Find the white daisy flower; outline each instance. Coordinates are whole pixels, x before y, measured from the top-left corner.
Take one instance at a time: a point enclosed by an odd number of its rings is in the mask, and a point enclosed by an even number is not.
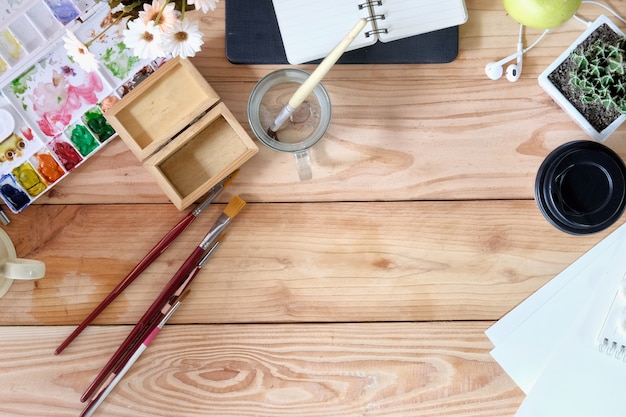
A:
[[[215,10],[219,1],[220,0],[187,0],[188,5],[195,5],[196,10],[197,9],[201,9],[205,14],[209,10]]]
[[[165,32],[173,27],[173,25],[178,19],[178,11],[175,10],[175,6],[174,2],[166,3],[166,0],[152,0],[152,4],[146,3],[142,4],[144,10],[139,12],[139,18],[143,20],[144,24],[150,21],[155,21],[155,25],[160,27]],[[156,21],[157,17],[159,17],[158,23]]]
[[[172,31],[164,36],[164,47],[174,56],[178,55],[182,58],[192,57],[200,50],[203,43],[202,34],[199,30],[197,22],[192,22],[186,18],[181,21],[176,22]]]
[[[73,32],[66,30],[66,36],[63,36],[64,46],[68,54],[74,62],[78,63],[79,65],[84,71],[89,72],[95,71],[98,69],[99,63],[94,54],[77,38]]]
[[[140,58],[156,58],[166,55],[163,49],[162,40],[163,34],[160,28],[155,25],[153,20],[146,23],[141,19],[135,19],[128,22],[128,29],[123,31],[125,45],[134,50],[134,54]]]

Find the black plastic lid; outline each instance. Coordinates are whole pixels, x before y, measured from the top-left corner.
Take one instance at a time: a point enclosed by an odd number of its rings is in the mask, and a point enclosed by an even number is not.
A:
[[[567,143],[555,149],[548,155],[539,168],[535,184],[535,197],[538,205],[544,216],[557,228],[568,233],[579,235],[598,232],[608,227],[620,218],[626,205],[626,168],[623,161],[614,151],[598,142],[582,140]]]

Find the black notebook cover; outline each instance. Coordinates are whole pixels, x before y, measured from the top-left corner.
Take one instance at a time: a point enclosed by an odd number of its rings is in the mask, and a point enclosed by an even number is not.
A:
[[[226,57],[232,64],[288,64],[272,2],[272,0],[226,0],[225,5],[226,9]],[[385,43],[379,42],[371,46],[344,53],[337,63],[345,64],[376,64],[447,63],[453,61],[458,54],[458,26]]]

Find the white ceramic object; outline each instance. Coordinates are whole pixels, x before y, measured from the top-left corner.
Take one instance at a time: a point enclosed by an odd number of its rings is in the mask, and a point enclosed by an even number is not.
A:
[[[15,121],[13,117],[10,112],[4,109],[0,108],[0,141],[5,139],[14,132],[15,125]]]
[[[45,274],[45,264],[41,261],[29,259],[16,258],[16,252],[13,244],[11,240],[4,230],[0,229],[0,297],[4,296],[12,284],[13,280],[17,279],[24,280],[37,279],[42,278]]]
[[[597,131],[584,117],[561,93],[548,79],[548,75],[554,71],[560,64],[568,58],[572,51],[600,26],[605,23],[620,35],[624,36],[624,34],[610,19],[602,14],[549,66],[542,72],[538,78],[539,85],[582,129],[587,134],[597,141],[602,142],[608,138],[626,119],[626,115],[622,115],[614,121],[602,131]]]

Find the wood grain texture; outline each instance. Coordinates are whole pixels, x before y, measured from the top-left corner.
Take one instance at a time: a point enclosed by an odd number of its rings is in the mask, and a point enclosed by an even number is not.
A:
[[[98,411],[97,415],[114,417],[159,416],[255,416],[259,417],[296,416],[326,417],[343,416],[399,416],[504,417],[513,416],[524,395],[491,359],[488,352],[491,347],[483,332],[491,322],[469,323],[433,323],[241,325],[167,325]],[[0,327],[3,360],[0,364],[0,385],[4,387],[0,416],[76,416],[82,408],[79,395],[130,328],[126,326],[99,326],[90,328],[80,350],[53,356],[55,342],[69,331],[69,327]],[[190,306],[182,305],[181,312]]]
[[[323,81],[333,102],[333,121],[325,139],[311,151],[314,179],[300,183],[291,155],[276,153],[260,145],[260,152],[245,164],[234,182],[204,214],[58,357],[51,353],[139,261],[150,248],[188,212],[175,209],[149,173],[120,139],[115,139],[18,216],[5,229],[15,243],[18,256],[45,260],[48,276],[38,281],[16,282],[0,301],[0,416],[75,416],[81,411],[80,395],[190,252],[196,246],[234,194],[249,202],[231,225],[225,241],[194,282],[185,303],[99,411],[102,416],[348,416],[513,417],[524,395],[490,356],[484,330],[621,225],[624,219],[605,231],[589,236],[572,236],[556,230],[542,216],[534,201],[534,177],[545,156],[560,144],[587,137],[539,87],[536,78],[585,28],[574,19],[555,30],[524,57],[523,75],[517,83],[486,79],[484,65],[514,53],[518,29],[498,0],[467,0],[470,21],[460,27],[460,51],[455,62],[439,65],[336,65]],[[262,76],[284,66],[232,65],[225,57],[224,0],[215,11],[202,17],[203,49],[192,61],[248,133],[246,105],[250,91]],[[605,144],[626,158],[625,129],[619,129]],[[586,3],[580,14],[591,19],[604,11]],[[626,15],[626,2],[611,0],[605,3]],[[529,28],[524,34],[527,45],[540,33]]]
[[[460,27],[460,49],[458,58],[450,64],[394,65],[336,65],[322,81],[330,93],[333,109],[333,120],[325,138],[311,150],[313,181],[299,182],[292,155],[272,151],[258,142],[261,151],[243,167],[233,190],[255,202],[488,199],[532,199],[535,174],[546,155],[560,144],[585,137],[581,130],[538,86],[536,78],[582,31],[583,25],[573,20],[556,29],[524,57],[523,74],[517,83],[489,80],[484,73],[486,63],[512,54],[517,41],[518,25],[506,15],[500,1],[467,1],[469,21]],[[151,203],[169,201],[119,138],[36,202],[42,204],[115,203]],[[247,101],[256,81],[281,65],[231,65],[224,56],[224,12],[221,4],[217,11],[203,16],[201,28],[205,36],[202,52],[191,59],[250,136],[255,137],[247,121]],[[626,158],[626,134],[621,128],[606,143]],[[596,6],[584,4],[582,15],[592,18],[603,10]],[[535,40],[540,32],[528,28],[525,36],[527,44]],[[302,64],[301,69],[312,71],[315,66]],[[619,11],[621,3],[612,5]]]
[[[548,225],[533,201],[461,201],[453,202],[382,202],[376,203],[248,204],[233,221],[224,243],[196,279],[187,302],[191,308],[174,316],[174,322],[206,323],[455,320],[496,320],[524,299],[617,227],[592,236],[568,236]],[[10,292],[0,300],[0,324],[78,324],[102,300],[182,215],[170,205],[75,206],[31,207],[11,226],[24,230],[16,244],[18,256],[39,258],[47,264],[47,277],[40,281],[15,282]],[[214,222],[225,206],[217,203],[204,212],[151,267],[143,273],[100,317],[96,323],[135,323]],[[26,225],[33,225],[26,234]]]

